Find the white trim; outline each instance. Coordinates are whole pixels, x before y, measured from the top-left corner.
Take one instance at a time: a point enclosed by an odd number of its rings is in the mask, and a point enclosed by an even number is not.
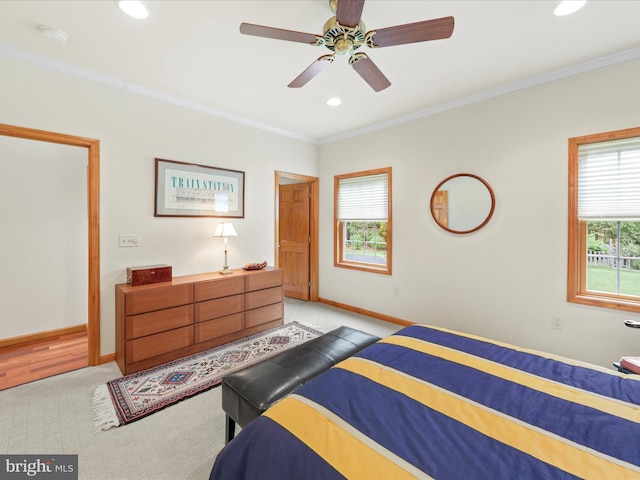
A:
[[[446,103],[415,112],[410,114],[337,135],[319,139],[317,143],[321,145],[332,143],[344,139],[398,125],[411,121],[485,100],[571,76],[640,57],[640,46],[621,52],[567,67],[523,80],[481,92]]]
[[[25,63],[63,73],[104,85],[126,91],[126,92],[143,96],[224,119],[309,143],[316,144],[318,140],[283,130],[219,110],[179,97],[173,96],[119,79],[71,64],[63,62],[47,57],[38,55],[0,43],[0,55]]]
[[[513,92],[531,87],[640,57],[640,47],[634,48],[557,70],[485,91],[389,120],[324,138],[312,138],[276,128],[175,96],[168,95],[145,87],[129,83],[121,79],[22,50],[0,43],[0,55],[19,61],[81,78],[108,86],[121,89],[127,92],[144,96],[252,127],[313,144],[323,145],[394,126]]]

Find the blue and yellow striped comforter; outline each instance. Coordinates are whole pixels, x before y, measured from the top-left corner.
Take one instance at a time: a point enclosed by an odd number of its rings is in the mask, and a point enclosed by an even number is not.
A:
[[[640,383],[637,376],[626,376],[577,362],[439,328],[413,325],[375,344],[316,378],[254,420],[218,455],[210,479],[375,479],[433,478],[438,479],[566,479],[585,478],[603,480],[640,479]]]

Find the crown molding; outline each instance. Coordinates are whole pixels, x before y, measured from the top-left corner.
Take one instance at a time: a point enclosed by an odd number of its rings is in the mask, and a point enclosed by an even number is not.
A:
[[[167,94],[128,82],[124,80],[26,51],[0,43],[0,55],[18,61],[39,67],[70,75],[110,87],[120,89],[129,93],[143,96],[251,127],[312,144],[321,145],[332,143],[390,127],[399,125],[443,112],[528,88],[611,65],[640,58],[640,47],[634,48],[567,67],[485,91],[389,120],[321,139],[304,136],[219,110],[185,99]]]
[[[511,93],[528,88],[558,80],[615,64],[640,58],[640,46],[631,49],[577,64],[550,72],[488,90],[406,115],[333,136],[323,138],[318,140],[319,145],[327,144],[409,122],[443,112]]]
[[[288,137],[308,143],[317,144],[317,139],[304,136],[295,133],[280,129],[216,109],[179,97],[166,94],[162,92],[131,83],[119,78],[103,74],[95,71],[12,47],[5,44],[0,44],[0,55],[18,61],[38,67],[66,74],[106,86],[122,90],[126,92],[150,98],[181,107],[197,111],[204,114],[216,117],[283,136]]]

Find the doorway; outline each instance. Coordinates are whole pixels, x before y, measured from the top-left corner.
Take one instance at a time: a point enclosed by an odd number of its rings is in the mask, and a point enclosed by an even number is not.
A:
[[[101,363],[100,350],[100,259],[99,236],[99,167],[100,157],[98,140],[91,139],[15,126],[0,124],[0,135],[24,139],[87,148],[87,212],[88,216],[87,255],[88,259],[87,266],[87,321],[88,365],[97,365]],[[32,336],[39,337],[39,333]]]
[[[285,270],[284,290],[286,296],[303,300],[318,301],[319,292],[318,283],[319,202],[319,179],[316,177],[276,171],[275,176],[275,266]]]

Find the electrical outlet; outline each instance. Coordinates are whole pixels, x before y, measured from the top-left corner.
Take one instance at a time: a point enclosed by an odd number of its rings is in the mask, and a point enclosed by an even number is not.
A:
[[[138,247],[140,244],[140,234],[119,234],[119,247]]]
[[[552,329],[561,330],[563,330],[563,323],[562,319],[558,318],[559,317],[552,316],[551,321],[551,325]]]
[[[400,291],[398,287],[397,286],[394,290],[394,295],[395,297],[399,297],[400,293]]]

